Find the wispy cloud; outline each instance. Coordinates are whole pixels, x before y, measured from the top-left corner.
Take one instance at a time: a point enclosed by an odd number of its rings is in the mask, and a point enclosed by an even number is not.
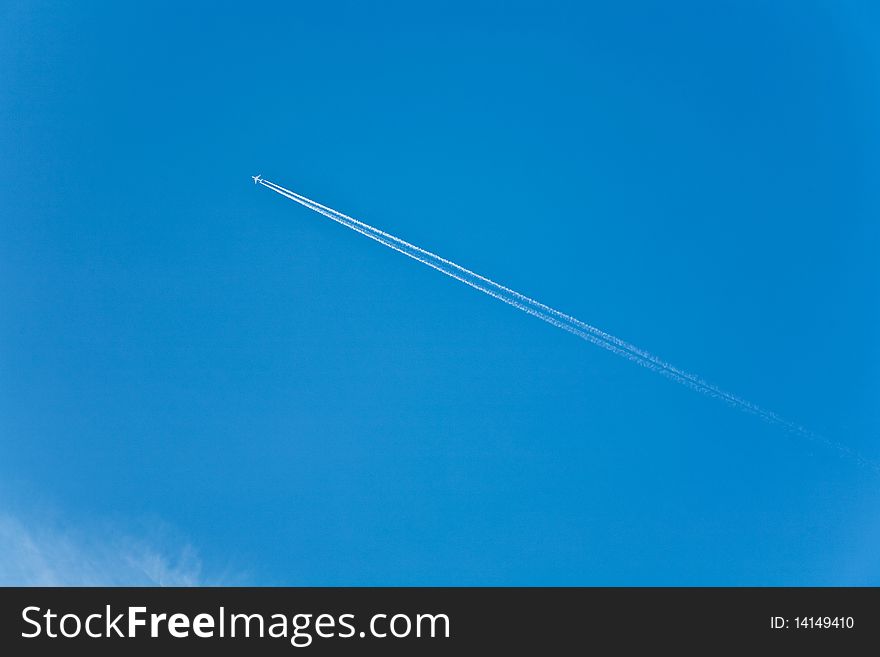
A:
[[[202,562],[194,548],[187,544],[177,544],[172,547],[108,529],[85,531],[58,525],[25,522],[11,515],[0,513],[0,585],[21,586],[191,586],[220,584],[225,578],[208,578],[204,575]]]

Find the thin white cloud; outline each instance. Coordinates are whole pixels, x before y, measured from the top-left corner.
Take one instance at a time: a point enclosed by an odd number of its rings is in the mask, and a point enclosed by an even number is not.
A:
[[[202,562],[193,548],[185,544],[169,548],[143,539],[106,529],[85,531],[47,524],[27,523],[11,515],[0,513],[0,585],[15,586],[184,586],[217,585],[219,581],[209,580],[204,576]]]

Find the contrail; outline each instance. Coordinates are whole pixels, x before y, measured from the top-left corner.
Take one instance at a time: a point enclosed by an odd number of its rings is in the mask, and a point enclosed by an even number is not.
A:
[[[680,369],[638,347],[476,273],[440,256],[262,178],[255,176],[255,181],[277,193],[415,260],[560,329],[564,330],[705,395],[722,400],[728,404],[796,434],[835,449],[867,465],[864,459],[845,446],[832,441],[751,402],[725,391],[695,375]]]

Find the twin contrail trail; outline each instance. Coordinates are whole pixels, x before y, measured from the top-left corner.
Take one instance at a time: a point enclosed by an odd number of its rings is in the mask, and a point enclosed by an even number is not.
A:
[[[695,375],[682,370],[640,348],[524,295],[415,245],[255,175],[254,181],[297,203],[467,285],[556,327],[566,331],[707,396],[719,399],[734,407],[757,416],[788,431],[833,448],[864,463],[863,459],[845,446],[829,440],[797,424],[740,397],[725,391]]]

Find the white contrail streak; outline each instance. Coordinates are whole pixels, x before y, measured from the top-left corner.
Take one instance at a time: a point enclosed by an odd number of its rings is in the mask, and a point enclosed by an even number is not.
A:
[[[730,405],[757,416],[768,422],[782,427],[789,431],[836,449],[865,464],[865,460],[843,445],[831,441],[805,428],[755,404],[723,390],[695,375],[682,370],[640,348],[524,295],[415,245],[264,179],[257,178],[256,182],[295,202],[467,285],[557,327],[710,397],[718,398]]]

